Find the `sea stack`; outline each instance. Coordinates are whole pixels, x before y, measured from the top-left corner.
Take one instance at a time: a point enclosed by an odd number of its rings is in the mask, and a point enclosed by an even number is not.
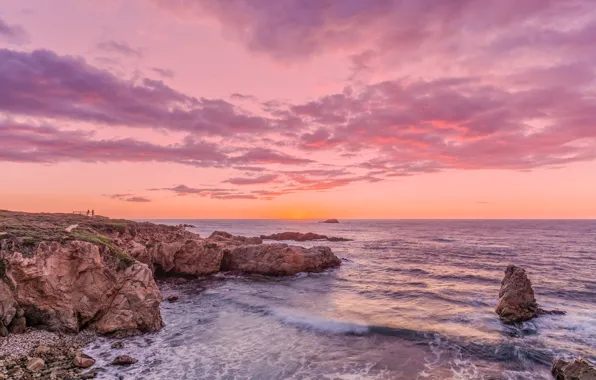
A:
[[[526,274],[524,269],[513,265],[509,265],[506,270],[504,279],[502,280],[499,295],[499,300],[495,311],[499,316],[502,322],[508,324],[518,323],[532,319],[538,315],[539,310],[531,283]]]

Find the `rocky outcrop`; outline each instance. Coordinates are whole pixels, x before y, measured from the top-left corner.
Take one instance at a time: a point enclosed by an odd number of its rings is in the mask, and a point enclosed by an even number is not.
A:
[[[44,241],[37,243],[33,249],[24,248],[19,240],[3,239],[0,243],[0,258],[7,266],[1,292],[6,295],[6,286],[19,307],[28,326],[40,326],[52,331],[77,332],[86,327],[91,327],[100,333],[106,334],[121,331],[155,331],[163,326],[159,308],[161,296],[150,270],[147,266],[128,257],[119,252],[113,252],[107,247],[83,241]],[[5,318],[12,316],[18,318],[17,310],[10,307],[8,313],[4,312],[5,322],[13,322]]]
[[[225,245],[233,245],[235,246],[245,244],[263,244],[262,238],[257,237],[253,237],[237,236],[231,234],[223,231],[215,231],[206,239],[211,242],[222,243]]]
[[[204,275],[218,272],[220,267],[223,254],[222,250],[219,246],[199,237],[199,235],[175,227],[143,223],[139,223],[132,228],[110,234],[116,245],[136,259],[146,264],[153,270],[161,274],[184,275]]]
[[[552,375],[558,380],[596,380],[596,366],[585,359],[580,358],[572,361],[567,361],[560,359],[555,359],[552,368]]]
[[[221,269],[227,271],[237,271],[247,273],[258,273],[258,274],[279,276],[286,275],[293,275],[300,272],[319,272],[329,268],[335,267],[341,264],[340,260],[333,254],[330,248],[319,246],[307,249],[302,247],[284,244],[265,244],[261,245],[242,245],[231,249],[225,250],[223,259]]]
[[[502,322],[509,324],[530,320],[538,315],[538,307],[530,280],[528,278],[524,269],[510,264],[505,271],[505,276],[501,283],[501,288],[499,294],[499,300],[495,310]]]
[[[351,239],[342,238],[340,237],[330,237],[310,232],[306,233],[294,232],[283,232],[270,235],[261,235],[260,238],[264,240],[274,240],[279,241],[281,240],[304,241],[323,240],[335,242],[346,241],[351,241]]]
[[[336,219],[328,219],[321,222],[322,223],[338,223],[340,222]]]
[[[506,269],[504,278],[501,283],[501,288],[499,294],[499,300],[495,311],[499,316],[503,323],[511,324],[526,321],[540,315],[563,315],[567,312],[559,310],[546,310],[539,307],[536,301],[531,283],[526,274],[524,269],[510,264]]]

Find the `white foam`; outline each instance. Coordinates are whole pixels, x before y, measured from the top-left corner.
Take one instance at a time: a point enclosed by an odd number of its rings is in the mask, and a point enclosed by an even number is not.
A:
[[[369,330],[368,326],[351,322],[347,322],[298,312],[287,309],[277,309],[272,312],[274,317],[284,323],[325,333],[338,334],[346,334],[350,333],[360,335],[366,334]]]

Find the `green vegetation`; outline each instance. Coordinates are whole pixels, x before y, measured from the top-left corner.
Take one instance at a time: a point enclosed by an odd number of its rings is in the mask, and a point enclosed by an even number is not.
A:
[[[43,213],[33,214],[0,210],[0,240],[10,239],[16,246],[22,249],[24,254],[33,255],[38,244],[43,241],[57,241],[61,243],[76,240],[89,242],[108,249],[109,254],[118,261],[118,265],[125,268],[133,264],[135,260],[116,246],[108,235],[125,233],[127,230],[136,232],[136,222],[124,220],[114,220],[98,216],[93,218],[75,214],[47,214]],[[65,230],[72,225],[79,225],[69,233]]]

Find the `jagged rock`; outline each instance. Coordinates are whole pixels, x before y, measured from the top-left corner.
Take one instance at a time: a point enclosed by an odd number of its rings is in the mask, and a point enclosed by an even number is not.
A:
[[[264,240],[282,240],[305,241],[319,240],[334,241],[351,241],[351,239],[342,238],[338,237],[330,237],[310,232],[306,233],[294,232],[283,232],[270,235],[261,235],[260,238]]]
[[[120,355],[115,358],[110,364],[111,365],[129,365],[137,363],[136,359],[130,356],[126,355]]]
[[[165,299],[169,302],[172,303],[178,301],[179,297],[174,295],[173,296],[169,296]]]
[[[121,341],[117,341],[117,342],[112,343],[111,348],[117,349],[121,349],[124,348],[125,343]]]
[[[212,242],[221,243],[225,246],[233,245],[234,246],[245,244],[263,244],[262,238],[258,237],[254,237],[236,236],[226,232],[222,231],[215,231],[206,239]]]
[[[45,368],[45,362],[40,358],[31,358],[27,363],[26,367],[28,371],[32,372],[36,372],[40,371]]]
[[[5,326],[9,326],[13,319],[16,315],[18,307],[17,301],[14,299],[13,292],[7,283],[1,278],[7,276],[7,273],[2,273],[2,277],[0,278],[0,325]],[[0,265],[5,266],[4,261],[0,256]],[[2,271],[8,271],[8,267]],[[6,280],[6,281],[10,281],[7,277]]]
[[[73,364],[77,367],[82,368],[88,368],[94,365],[95,364],[95,360],[91,357],[81,352],[77,352],[73,360]]]
[[[590,362],[584,359],[580,358],[572,361],[567,361],[560,359],[555,359],[552,368],[552,375],[558,380],[596,380],[596,367]]]
[[[283,244],[264,244],[262,245],[242,245],[225,251],[222,263],[222,270],[233,271],[239,271],[247,273],[255,273],[267,275],[293,275],[300,272],[317,272],[322,271],[328,268],[339,266],[341,262],[333,253],[330,248],[319,246],[307,249],[302,247]]]
[[[534,318],[538,313],[538,307],[530,280],[528,278],[524,269],[510,264],[505,271],[505,276],[501,283],[501,288],[499,294],[499,300],[495,310],[502,322],[509,324],[522,322]]]
[[[121,330],[155,331],[163,326],[159,309],[161,296],[150,270],[147,266],[129,257],[119,257],[104,246],[82,241],[41,241],[32,248],[23,247],[13,240],[3,239],[0,243],[0,257],[10,264],[7,274],[17,285],[12,294],[24,312],[27,324],[33,326],[41,326],[54,331],[77,332],[87,326],[93,327],[100,333],[109,333]]]
[[[327,220],[320,222],[323,223],[338,223],[340,222],[336,219],[327,219]]]

